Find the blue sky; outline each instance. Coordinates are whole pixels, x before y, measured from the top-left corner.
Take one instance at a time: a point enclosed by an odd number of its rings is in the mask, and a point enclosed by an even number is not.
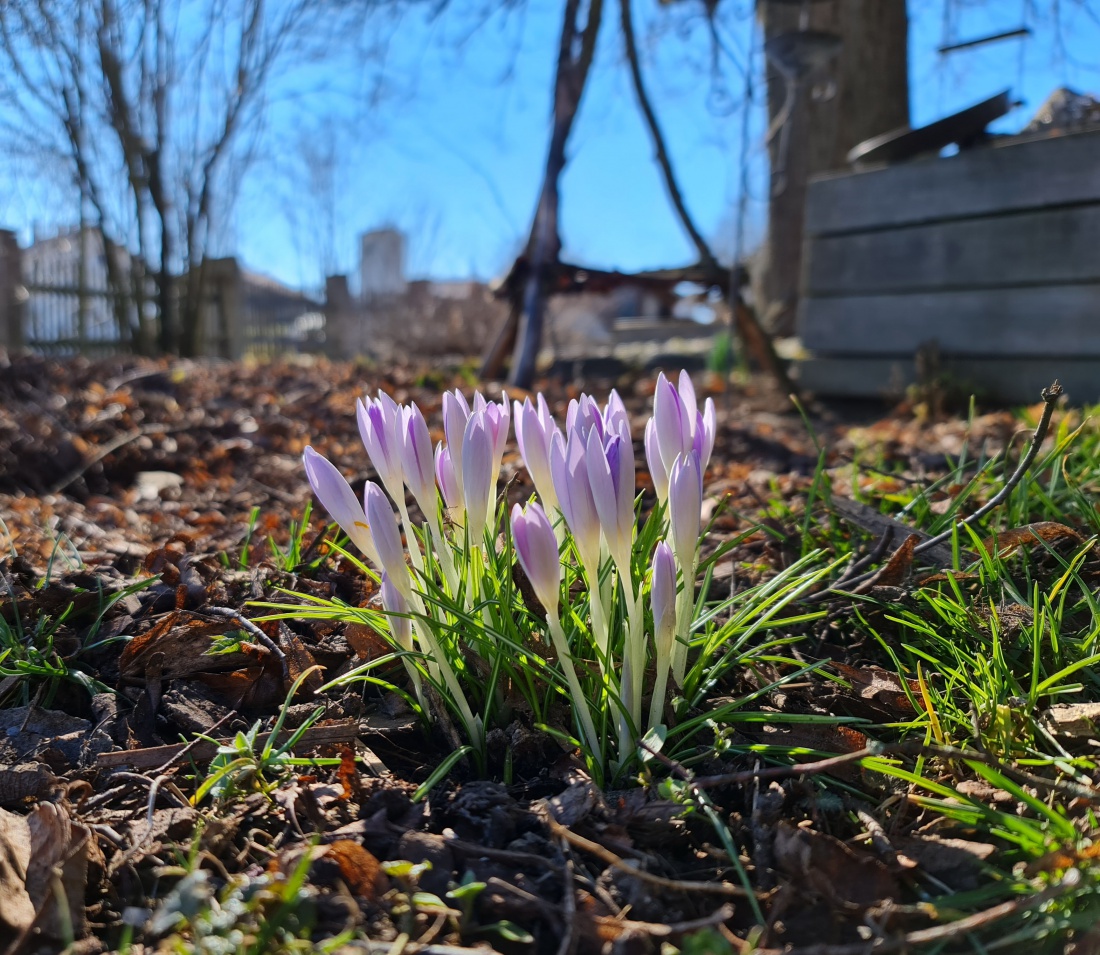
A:
[[[474,15],[481,0],[452,0],[448,13],[432,21],[419,13],[371,20],[362,26],[364,41],[378,52],[343,54],[323,64],[288,69],[272,94],[269,124],[259,154],[214,252],[237,255],[248,267],[304,288],[317,287],[326,270],[354,272],[359,231],[394,224],[410,233],[410,274],[443,278],[490,277],[506,267],[526,236],[542,172],[561,3],[488,4],[493,15]],[[718,250],[732,247],[733,209],[738,195],[745,64],[753,57],[758,91],[751,109],[749,240],[759,239],[766,207],[762,65],[751,0],[723,0],[722,40],[737,62],[724,61],[722,78],[712,82],[705,56],[708,38],[697,0],[670,5],[634,0],[652,97],[667,135],[688,205]],[[1009,87],[1027,104],[998,125],[1005,132],[1020,128],[1052,89],[1060,85],[1100,93],[1100,26],[1079,0],[1061,0],[1061,30],[1051,21],[1052,0],[909,0],[912,118],[919,125]],[[669,208],[624,66],[616,3],[608,3],[595,67],[570,146],[571,160],[563,180],[562,227],[566,256],[593,266],[632,269],[686,263],[694,256]],[[943,57],[934,52],[940,44],[1025,25],[1033,35]],[[8,226],[27,230],[37,215],[25,204],[7,207]]]

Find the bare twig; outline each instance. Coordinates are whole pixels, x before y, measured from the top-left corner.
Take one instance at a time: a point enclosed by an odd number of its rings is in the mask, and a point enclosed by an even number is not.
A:
[[[575,833],[555,820],[548,812],[544,819],[552,834],[566,840],[572,845],[597,857],[606,864],[619,869],[640,880],[668,890],[699,894],[722,895],[736,897],[746,897],[748,893],[743,888],[726,883],[668,879],[648,872],[597,843]],[[766,898],[771,893],[759,893],[757,897]]]
[[[117,436],[97,447],[95,453],[68,472],[47,488],[47,494],[57,494],[64,490],[85,474],[89,469],[109,455],[135,440],[152,433],[164,433],[181,429],[181,427],[173,427],[160,424],[149,424]]]
[[[1045,789],[1059,791],[1077,798],[1100,800],[1100,790],[1070,781],[1043,778],[1006,764],[987,753],[950,746],[924,743],[916,739],[892,744],[875,743],[855,751],[811,762],[693,778],[692,784],[700,789],[746,784],[761,780],[771,780],[823,774],[868,758],[884,758],[908,756],[938,757],[947,759],[976,762],[991,766],[1020,782]]]
[[[1025,475],[1036,457],[1045,437],[1058,399],[1063,393],[1063,389],[1057,379],[1050,386],[1042,391],[1041,395],[1044,405],[1040,419],[1032,436],[1028,449],[1015,470],[998,493],[985,504],[954,527],[920,544],[915,548],[914,553],[921,553],[945,541],[950,540],[957,527],[969,526],[979,520],[1006,500]]]
[[[939,546],[950,540],[959,529],[971,525],[985,516],[1006,500],[1025,475],[1034,461],[1045,438],[1058,399],[1064,392],[1059,380],[1055,380],[1050,386],[1042,391],[1041,396],[1044,403],[1042,414],[1030,441],[1028,448],[1015,470],[998,493],[972,514],[938,535],[925,539],[914,548],[914,554],[923,553]],[[868,572],[856,577],[849,577],[838,582],[826,590],[808,599],[815,601],[825,599],[828,595],[842,591],[849,592],[854,588],[872,579],[878,571]]]
[[[758,955],[844,955],[876,955],[884,952],[909,951],[915,946],[963,938],[973,931],[987,927],[1015,914],[1034,908],[1077,888],[1081,881],[1081,872],[1075,868],[1067,871],[1061,880],[1034,894],[1019,897],[946,924],[896,935],[879,937],[871,940],[844,944],[825,944],[779,949],[757,949]]]
[[[152,747],[135,750],[106,752],[97,756],[97,765],[101,767],[129,766],[139,768],[160,766],[162,770],[169,767],[185,755],[190,755],[199,762],[213,759],[219,745],[229,745],[232,740],[218,740],[214,742],[199,740],[186,744]],[[301,749],[335,743],[354,743],[358,733],[358,721],[346,720],[334,724],[310,727],[300,737],[297,748]],[[292,735],[291,731],[285,731],[280,739],[286,739]]]
[[[288,662],[284,651],[264,631],[238,611],[231,608],[215,607],[205,607],[200,613],[228,619],[236,623],[272,653],[273,653],[280,662],[283,672],[283,677],[286,682],[290,682]]]

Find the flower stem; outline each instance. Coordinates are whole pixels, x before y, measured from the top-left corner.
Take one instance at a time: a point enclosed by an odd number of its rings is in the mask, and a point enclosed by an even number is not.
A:
[[[683,687],[686,670],[690,634],[691,616],[695,601],[695,589],[694,585],[697,560],[697,556],[693,554],[689,567],[681,566],[682,578],[682,588],[677,596],[677,604],[675,640],[672,650],[672,675],[677,686]]]
[[[588,704],[577,676],[567,638],[561,626],[559,616],[555,611],[547,613],[547,621],[552,641],[573,699],[572,706],[580,724],[583,741],[594,761],[602,762],[602,750]]]

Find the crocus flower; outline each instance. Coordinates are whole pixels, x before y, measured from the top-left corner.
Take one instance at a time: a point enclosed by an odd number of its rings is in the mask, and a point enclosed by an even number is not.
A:
[[[654,635],[658,659],[660,661],[665,642],[670,643],[675,628],[677,579],[673,551],[666,541],[662,540],[656,546],[652,561],[651,605],[654,623]]]
[[[654,396],[654,446],[659,452],[665,472],[669,471],[677,455],[693,449],[697,454],[701,474],[706,470],[714,445],[716,429],[716,414],[713,399],[707,398],[702,411],[699,410],[693,385],[687,371],[681,371],[678,389],[662,373],[659,377]]]
[[[609,433],[625,434],[626,439],[630,441],[630,422],[628,414],[620,396],[615,389],[612,388],[603,415],[605,430]]]
[[[462,498],[462,459],[464,431],[470,414],[470,407],[465,397],[457,389],[452,392],[445,392],[442,399],[442,408],[446,441],[457,484],[458,498]]]
[[[496,475],[492,469],[494,451],[492,441],[491,425],[486,410],[472,412],[467,422],[463,437],[462,476],[463,499],[466,512],[466,523],[471,543],[478,546],[482,541],[488,521],[490,502],[495,486]]]
[[[412,622],[410,617],[406,616],[409,612],[409,606],[406,600],[387,573],[382,572],[380,593],[383,609],[393,615],[389,617],[390,630],[395,642],[405,650],[413,649]]]
[[[491,459],[491,480],[487,507],[492,511],[495,500],[496,481],[500,471],[504,451],[507,443],[511,414],[506,394],[502,393],[502,402],[488,402],[479,394],[475,396],[475,410],[483,413],[492,450]]]
[[[656,422],[654,418],[650,418],[646,425],[644,439],[645,453],[648,467],[658,499],[662,503],[668,499],[668,473],[662,460],[657,440]]]
[[[567,408],[566,423],[566,433],[577,431],[586,442],[589,434],[594,428],[602,440],[605,433],[604,417],[596,401],[587,394],[581,394],[578,399],[571,399]]]
[[[535,502],[530,502],[525,512],[519,504],[514,505],[511,514],[511,525],[516,552],[522,567],[533,587],[536,595],[548,613],[556,617],[558,610],[560,594],[560,561],[558,547],[553,528],[541,506]]]
[[[629,573],[630,550],[634,526],[634,500],[635,482],[633,449],[631,443],[619,434],[610,435],[605,444],[594,429],[589,433],[586,449],[586,468],[594,504],[609,550],[623,573]]]
[[[436,447],[435,456],[435,473],[437,482],[449,514],[453,520],[461,524],[461,516],[463,508],[463,501],[457,473],[454,464],[449,448],[439,442]]]
[[[396,500],[403,497],[403,474],[402,470],[400,425],[401,409],[387,394],[381,391],[376,399],[357,400],[356,408],[357,420],[361,437],[372,464],[390,495]]]
[[[581,561],[587,568],[592,569],[598,565],[601,528],[592,493],[587,467],[585,442],[579,431],[573,430],[566,441],[559,432],[552,437],[550,453],[551,471],[561,511],[573,536]]]
[[[676,605],[677,582],[675,561],[672,550],[664,540],[657,543],[652,561],[652,582],[650,596],[654,625],[654,649],[655,671],[649,721],[652,727],[662,722],[662,718],[669,671],[672,664],[677,612]]]
[[[404,598],[408,601],[411,591],[411,580],[405,560],[405,553],[402,543],[396,516],[388,499],[380,487],[373,482],[367,482],[364,496],[366,517],[381,566],[387,573]]]
[[[687,578],[693,570],[701,527],[702,483],[698,459],[693,451],[676,456],[669,478],[669,509],[672,539],[676,556]]]
[[[401,409],[400,443],[400,458],[405,480],[424,515],[435,519],[437,504],[433,455],[430,436],[424,416],[416,404]]]
[[[686,369],[682,369],[678,379],[677,393],[685,410],[688,421],[694,426],[698,409],[694,386]]]
[[[701,475],[705,472],[710,460],[715,441],[716,431],[716,413],[713,399],[708,397],[705,402],[704,411],[696,414],[696,426],[693,438],[693,449],[699,457]]]
[[[517,442],[527,470],[544,505],[548,508],[557,506],[558,501],[550,469],[549,451],[552,438],[559,430],[552,417],[544,396],[540,392],[537,396],[537,406],[532,404],[530,398],[526,398],[522,406],[517,400],[514,405],[515,426]]]
[[[331,516],[360,551],[375,565],[380,564],[363,507],[348,483],[333,464],[308,445],[303,454],[303,462],[309,483],[318,499]]]
[[[689,417],[688,411],[678,391],[662,372],[659,376],[654,395],[654,407],[653,418],[656,442],[666,472],[670,472],[677,455],[688,452],[692,446],[692,433],[694,417]]]

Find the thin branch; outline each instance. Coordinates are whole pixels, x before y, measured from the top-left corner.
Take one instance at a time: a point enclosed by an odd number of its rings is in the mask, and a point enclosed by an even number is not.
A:
[[[951,746],[924,743],[916,739],[892,744],[874,743],[855,751],[815,761],[787,766],[778,766],[703,777],[687,777],[693,786],[702,789],[748,784],[756,781],[775,780],[824,774],[869,758],[887,758],[908,756],[935,757],[980,763],[994,767],[1002,773],[1028,785],[1063,792],[1075,798],[1094,800],[1100,799],[1100,789],[1065,780],[1044,778],[1006,764],[988,753]]]
[[[718,272],[719,266],[708,244],[696,226],[688,210],[675,176],[663,133],[645,87],[640,64],[632,19],[631,0],[620,0],[620,17],[628,63],[635,93],[653,143],[655,158],[661,171],[666,190],[683,227],[699,254],[700,262],[709,271]]]
[[[891,936],[881,936],[872,940],[850,943],[813,945],[780,949],[756,949],[758,955],[875,955],[879,953],[911,950],[914,946],[965,938],[973,931],[987,927],[1015,914],[1032,909],[1078,888],[1083,880],[1079,869],[1070,868],[1062,879],[1035,893],[1018,897],[987,909],[942,925]]]
[[[999,492],[984,505],[957,525],[940,534],[921,543],[915,548],[914,553],[920,553],[951,539],[956,529],[973,524],[1005,501],[1022,479],[1035,459],[1044,440],[1058,399],[1063,393],[1063,388],[1057,379],[1050,386],[1041,392],[1044,407],[1028,448],[1016,469]]]
[[[985,516],[1006,500],[1022,479],[1033,463],[1046,436],[1058,399],[1063,393],[1063,386],[1056,380],[1041,392],[1044,407],[1039,421],[1034,431],[1027,450],[1015,470],[998,493],[975,512],[935,537],[928,538],[914,548],[914,554],[927,551],[952,539],[957,530],[971,525]],[[808,600],[816,602],[824,599],[831,593],[850,592],[856,587],[874,578],[878,571],[874,570],[857,576],[844,578],[819,594],[812,595]]]
[[[615,854],[603,846],[576,833],[561,824],[547,812],[544,819],[552,834],[565,840],[575,847],[595,856],[606,864],[625,872],[641,881],[669,890],[697,894],[710,894],[744,898],[747,894],[744,888],[725,883],[667,879],[649,872]],[[771,893],[758,893],[758,897],[766,899]]]

